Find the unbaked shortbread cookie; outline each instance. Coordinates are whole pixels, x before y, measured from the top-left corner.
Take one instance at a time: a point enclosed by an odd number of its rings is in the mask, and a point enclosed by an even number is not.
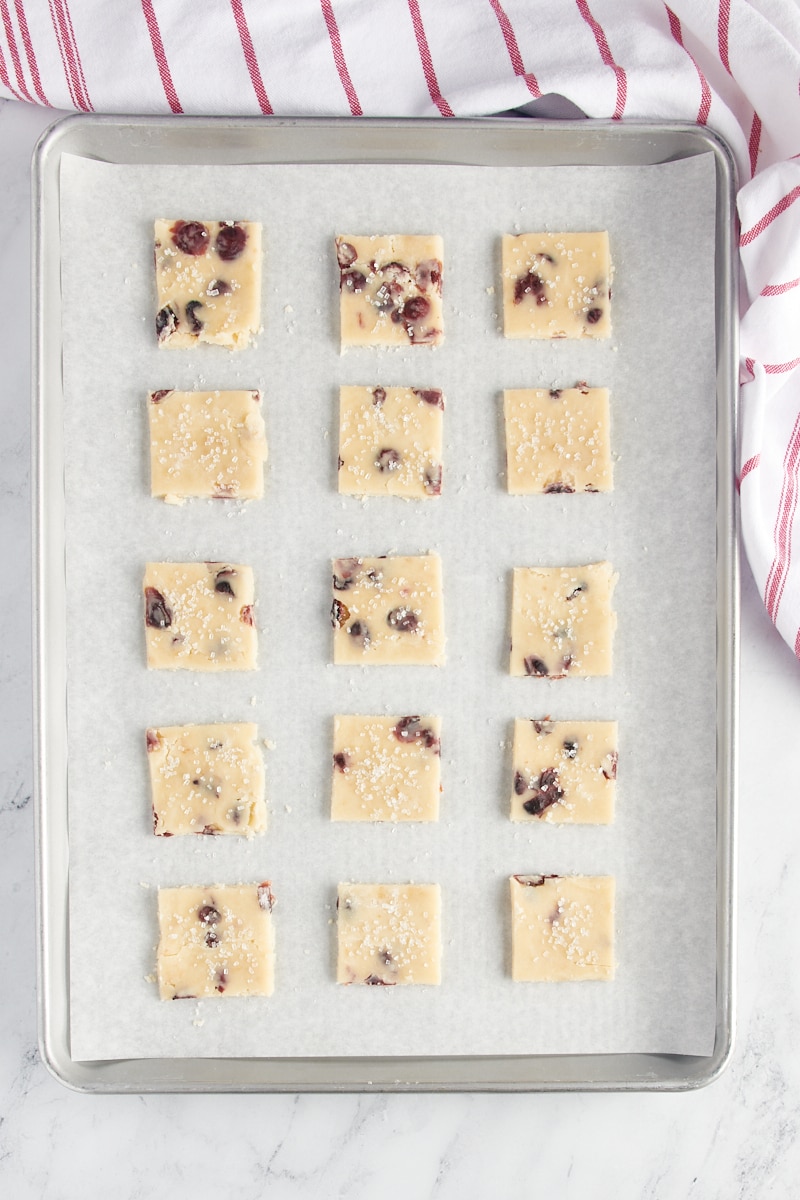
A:
[[[515,568],[513,576],[510,671],[512,675],[562,678],[568,676],[603,676],[611,674],[613,635],[617,619],[611,608],[612,593],[617,578],[608,562],[576,567],[557,567]]]
[[[198,391],[161,390],[149,393],[151,495],[172,500],[188,497],[250,499],[264,496],[263,465],[267,458],[267,445],[259,391]]]
[[[334,631],[334,660],[335,664],[378,665],[394,664],[441,665],[444,661],[444,630],[441,561],[436,554],[419,556],[364,558],[343,558],[333,560],[333,598],[330,618]]]
[[[254,619],[254,584],[252,567],[213,562],[209,563],[148,563],[144,580],[145,624],[148,667],[202,671],[256,669],[257,637]]]
[[[502,240],[502,279],[505,337],[510,338],[608,338],[611,332],[610,297],[611,267],[607,232],[505,235]]]
[[[336,250],[340,273],[341,348],[357,345],[389,346],[400,345],[439,345],[443,340],[442,288],[443,246],[442,237],[410,235],[365,236],[342,235],[336,238]]]
[[[440,888],[438,884],[350,884],[339,884],[337,906],[338,958],[337,982],[345,984],[385,985],[439,984],[441,976]]]
[[[263,757],[256,743],[258,728],[252,722],[148,728],[146,735],[155,835],[162,836],[197,834],[251,836],[266,829]]]
[[[257,885],[165,888],[158,891],[158,910],[160,937],[157,955],[157,969],[160,997],[164,1000],[227,996],[270,996],[274,989],[274,934],[271,914],[274,901],[269,881]]]
[[[359,495],[380,495],[391,494],[422,499],[439,496],[442,489],[442,434],[444,399],[440,390],[396,387],[349,387],[340,388],[340,426],[338,472],[338,488],[340,493]]]
[[[440,781],[440,743],[441,719],[434,716],[349,716],[335,716],[334,723],[332,795],[331,818],[337,821],[437,821],[439,813]]]
[[[546,493],[605,492],[613,490],[613,470],[610,451],[609,394],[607,389],[580,385],[569,389],[512,389],[504,391],[504,406],[507,460],[507,487],[511,494]]]
[[[159,220],[155,221],[155,255],[157,302],[156,329],[159,346],[170,348],[187,348],[205,342],[236,349],[244,348],[260,326],[261,296],[261,227],[259,223],[240,221]]]
[[[545,982],[563,981],[608,980],[614,977],[614,905],[615,883],[613,877],[538,875],[514,875],[510,880],[512,931],[512,976],[515,981]]]
[[[612,721],[553,721],[548,718],[540,720],[516,719],[514,727],[513,762],[513,783],[511,801],[511,818],[516,821],[541,820],[554,823],[609,824],[613,822],[618,755],[617,723]]]

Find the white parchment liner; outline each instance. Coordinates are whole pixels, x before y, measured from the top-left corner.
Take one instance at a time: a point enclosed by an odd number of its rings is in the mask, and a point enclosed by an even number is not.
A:
[[[75,1059],[168,1056],[277,1056],[622,1052],[711,1053],[715,1012],[715,539],[714,162],[708,154],[668,166],[514,169],[407,166],[119,167],[66,156],[61,173],[68,605],[71,1039]],[[261,220],[265,239],[264,328],[253,350],[158,351],[154,336],[152,222],[155,216]],[[273,998],[160,1003],[153,983],[157,886],[268,880],[276,893],[277,985]],[[152,837],[144,739],[146,725],[255,719],[267,738],[269,833],[257,840]],[[265,499],[245,506],[203,500],[173,508],[149,497],[145,392],[162,387],[261,387],[271,449]],[[330,556],[429,551],[443,557],[448,655],[447,668],[334,668],[330,663]],[[200,675],[145,670],[140,577],[146,560],[222,559],[252,563],[257,582],[260,667],[256,673]],[[445,238],[446,341],[443,347],[339,352],[333,235],[337,232],[440,232]],[[502,231],[609,229],[615,272],[611,341],[505,342],[500,333],[498,260]],[[328,815],[332,716],[350,712],[440,713],[443,719],[443,815],[436,825],[332,824]],[[340,498],[336,491],[336,394],[340,383],[438,386],[446,390],[444,495],[432,503]],[[619,571],[614,676],[590,680],[511,679],[506,670],[512,566],[577,564],[605,558]],[[500,393],[504,386],[569,386],[579,379],[611,387],[616,483],[614,494],[520,498],[505,493]],[[511,982],[508,875],[521,872],[613,874],[617,880],[617,977],[613,983],[526,985]],[[512,824],[508,819],[511,721],[547,715],[620,721],[618,817],[610,828]],[[335,887],[340,880],[440,882],[443,892],[443,982],[439,988],[347,988],[335,984]]]

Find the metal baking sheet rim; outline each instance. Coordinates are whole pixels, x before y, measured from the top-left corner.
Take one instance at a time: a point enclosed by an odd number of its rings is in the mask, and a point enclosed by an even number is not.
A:
[[[696,1089],[717,1079],[731,1058],[734,1034],[736,745],[739,607],[738,522],[734,482],[738,397],[737,262],[734,161],[727,145],[713,132],[690,125],[492,118],[447,122],[437,120],[112,117],[79,115],[60,119],[41,137],[33,157],[33,364],[32,415],[36,894],[39,1050],[44,1063],[62,1084],[83,1092],[566,1091],[671,1091]],[[717,425],[717,1013],[714,1052],[708,1057],[642,1054],[307,1059],[154,1059],[77,1062],[70,1055],[68,912],[69,867],[66,703],[63,452],[60,423],[46,420],[49,405],[62,398],[60,341],[46,335],[60,324],[60,272],[58,166],[63,152],[119,162],[234,162],[373,161],[496,164],[581,163],[602,165],[657,163],[709,152],[715,155],[717,183],[716,267]]]

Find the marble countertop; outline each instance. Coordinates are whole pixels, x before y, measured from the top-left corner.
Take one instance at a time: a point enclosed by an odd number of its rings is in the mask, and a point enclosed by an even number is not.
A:
[[[30,158],[36,139],[55,114],[12,102],[0,102],[0,229],[4,230],[2,267],[0,489],[0,524],[6,568],[0,584],[3,637],[0,653],[0,910],[5,915],[0,951],[4,1034],[0,1051],[0,1189],[15,1200],[54,1198],[213,1196],[261,1197],[480,1197],[518,1194],[606,1199],[738,1197],[759,1200],[796,1196],[800,1169],[800,1054],[791,1048],[800,1021],[800,954],[796,952],[795,916],[800,907],[800,666],[772,628],[745,566],[742,580],[738,917],[738,1009],[736,1044],[731,1063],[718,1082],[696,1093],[655,1095],[85,1096],[69,1091],[50,1076],[36,1050],[30,616],[29,326]],[[675,753],[676,819],[680,819],[680,760]]]

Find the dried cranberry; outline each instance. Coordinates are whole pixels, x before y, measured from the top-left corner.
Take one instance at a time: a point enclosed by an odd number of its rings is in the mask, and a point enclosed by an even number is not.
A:
[[[373,986],[394,986],[394,981],[386,981],[375,975],[372,974],[365,978],[364,983]]]
[[[408,299],[399,311],[399,315],[400,319],[406,322],[414,322],[422,320],[429,315],[431,307],[430,301],[425,296],[416,296]]]
[[[386,397],[386,390],[382,387],[377,387],[373,389],[372,397],[373,395],[373,403],[376,407],[380,407],[385,403]]]
[[[221,913],[212,905],[205,905],[197,910],[197,917],[201,923],[212,926],[218,924],[221,919]]]
[[[570,484],[560,481],[556,481],[547,485],[544,490],[545,494],[572,494],[576,490]]]
[[[159,341],[163,341],[175,332],[179,323],[177,315],[171,306],[165,306],[156,314],[156,330]]]
[[[146,587],[145,591],[146,607],[146,626],[157,629],[164,629],[171,626],[173,615],[162,593],[153,587]]]
[[[170,394],[173,389],[165,389],[156,391],[150,393],[150,399],[152,403],[158,403],[165,397]]]
[[[157,731],[152,729],[147,729],[146,734],[146,740],[147,750],[151,752],[157,749],[161,744],[161,738]]]
[[[573,661],[573,656],[570,654],[565,654],[562,659],[562,670],[567,671],[571,668]]]
[[[539,296],[544,294],[544,283],[539,275],[534,272],[530,271],[527,274],[517,279],[515,283],[514,292],[514,304],[517,305],[521,303],[526,296],[533,295]]]
[[[234,589],[231,582],[237,575],[236,569],[225,567],[216,573],[215,577],[214,588],[215,592],[235,596]]]
[[[228,979],[228,973],[225,967],[219,969],[216,976],[217,980],[215,990],[221,994],[225,991]]]
[[[403,743],[423,742],[426,749],[433,749],[438,755],[440,748],[439,739],[430,727],[422,727],[421,718],[417,715],[410,715],[402,718],[393,729],[394,736]]]
[[[531,797],[523,803],[524,810],[531,815],[539,815],[549,807],[563,798],[564,792],[559,783],[556,769],[549,768],[540,773],[537,789]]]
[[[221,226],[217,234],[215,245],[215,251],[224,262],[232,261],[239,257],[244,250],[247,240],[247,232],[241,225],[235,224]]]
[[[343,752],[338,752],[333,755],[333,764],[335,768],[342,773],[346,771],[349,764],[348,756]]]
[[[275,901],[274,896],[271,890],[271,881],[265,881],[257,886],[257,896],[259,905],[263,910],[272,911]]]
[[[551,398],[556,399],[560,398],[562,394],[562,389],[550,389],[549,394]]]
[[[415,274],[415,282],[420,291],[427,291],[429,286],[440,292],[442,279],[442,263],[436,259],[430,259],[419,262]]]
[[[577,757],[578,749],[578,745],[577,741],[571,740],[565,740],[563,743],[563,749],[567,758],[574,759]]]
[[[359,570],[362,564],[362,560],[354,558],[340,558],[333,561],[333,588],[338,591],[345,591],[354,585]]]
[[[411,273],[408,267],[397,261],[393,261],[386,264],[380,268],[380,272],[389,282],[397,285],[401,285],[400,291],[411,286],[413,281]]]
[[[416,613],[405,606],[398,606],[387,614],[386,621],[389,626],[401,632],[415,632],[419,624],[419,619]]]
[[[392,448],[382,448],[378,454],[375,464],[382,473],[396,471],[401,465],[402,461],[401,456],[398,451]]]
[[[353,270],[349,270],[341,272],[340,281],[340,288],[351,293],[360,293],[366,285],[366,278],[361,272]]]
[[[204,940],[206,945],[210,948],[212,948],[218,945],[220,940],[217,934],[211,929],[205,936]]]
[[[244,605],[240,611],[240,621],[248,626],[253,627],[254,625],[254,611],[252,605]]]
[[[343,241],[337,241],[337,259],[340,267],[347,267],[357,260],[357,251],[350,243]]]
[[[528,789],[528,782],[521,772],[517,771],[514,776],[514,791],[516,795],[523,795]]]
[[[529,656],[524,658],[523,664],[526,676],[548,676],[548,669],[546,663],[540,658],[533,656]]]
[[[428,404],[441,410],[444,410],[444,403],[442,391],[438,389],[413,389],[415,395]]]
[[[421,328],[412,324],[407,322],[405,326],[406,332],[412,344],[435,344],[441,332],[434,327]]]
[[[442,477],[443,473],[441,464],[436,464],[426,468],[423,479],[423,483],[426,493],[436,496],[441,495],[442,485]]]
[[[609,780],[616,779],[617,777],[618,755],[617,751],[612,751],[607,755],[608,763],[608,767],[602,767],[602,773],[605,778]]]
[[[371,639],[368,627],[364,622],[356,621],[350,627],[348,631],[349,636],[355,641],[359,641],[365,650],[370,644]]]
[[[213,297],[230,294],[232,290],[231,285],[222,280],[213,280],[208,285],[206,292],[207,295]]]
[[[337,598],[333,599],[331,611],[331,623],[334,628],[339,628],[346,623],[350,615],[349,609]]]
[[[202,307],[202,303],[196,300],[192,300],[187,303],[185,307],[186,314],[191,333],[199,333],[203,327],[203,322],[198,319],[196,315],[195,310]]]
[[[604,311],[600,308],[595,307],[588,310],[587,315],[587,322],[590,324],[594,324],[600,321]]]
[[[513,876],[521,886],[539,887],[543,885],[547,879],[555,879],[560,877],[556,874],[551,874],[547,875],[515,875]]]
[[[208,248],[209,236],[208,230],[203,223],[195,221],[187,222],[179,221],[170,229],[173,242],[182,252],[191,256],[201,256],[205,254]]]
[[[554,728],[554,722],[548,717],[542,720],[533,720],[532,723],[537,734],[542,735],[548,735],[552,733]]]

